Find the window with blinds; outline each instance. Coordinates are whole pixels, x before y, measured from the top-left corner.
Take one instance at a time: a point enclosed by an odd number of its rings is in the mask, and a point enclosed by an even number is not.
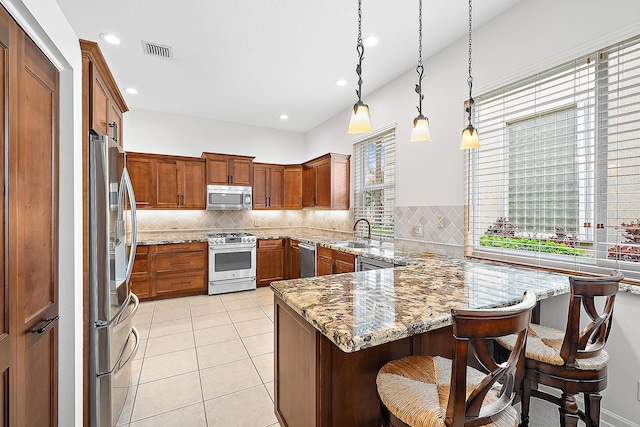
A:
[[[631,280],[640,280],[640,38],[636,37],[475,98],[475,121],[483,148],[467,153],[467,255],[580,272],[604,273],[614,268],[623,270]]]
[[[370,224],[372,237],[384,240],[394,238],[395,190],[395,130],[393,129],[354,144],[354,219],[366,218]],[[358,234],[366,237],[367,229],[367,224],[363,221],[358,224]]]

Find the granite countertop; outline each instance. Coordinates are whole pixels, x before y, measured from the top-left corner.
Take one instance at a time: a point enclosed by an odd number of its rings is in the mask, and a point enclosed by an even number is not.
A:
[[[451,324],[450,309],[455,308],[490,308],[510,305],[520,300],[525,290],[533,290],[540,299],[568,292],[568,281],[566,275],[484,261],[436,256],[424,256],[419,265],[286,281],[272,282],[271,287],[275,294],[342,350],[346,352],[353,352],[435,329]]]

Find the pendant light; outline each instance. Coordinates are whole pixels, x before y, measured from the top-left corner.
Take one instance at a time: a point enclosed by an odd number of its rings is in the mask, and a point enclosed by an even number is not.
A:
[[[466,111],[468,114],[468,126],[463,130],[460,148],[461,150],[465,150],[473,148],[480,148],[480,144],[477,131],[472,124],[472,109],[474,102],[472,95],[472,85],[473,81],[472,74],[472,5],[471,0],[469,0],[469,25],[468,38],[469,42],[468,75],[467,81],[469,88],[469,97],[468,104]]]
[[[422,0],[419,0],[419,49],[418,64],[416,68],[416,71],[418,75],[418,83],[415,87],[415,90],[418,95],[419,103],[417,109],[419,114],[413,121],[413,128],[410,139],[410,142],[414,142],[431,141],[430,131],[428,118],[423,115],[421,110],[422,106],[422,101],[424,97],[421,90],[421,83],[423,78],[424,70],[422,62]]]
[[[364,47],[362,39],[361,26],[361,18],[362,14],[361,9],[361,0],[358,0],[358,28],[357,51],[359,55],[359,62],[356,68],[356,70],[358,77],[358,88],[356,92],[358,96],[358,100],[354,106],[348,129],[348,134],[359,134],[371,132],[371,127],[369,117],[369,108],[361,99],[362,92],[361,90],[362,80],[361,76],[362,68],[362,62],[364,54]]]

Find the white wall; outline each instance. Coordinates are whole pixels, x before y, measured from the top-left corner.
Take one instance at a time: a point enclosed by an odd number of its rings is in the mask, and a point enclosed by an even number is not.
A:
[[[56,2],[37,0],[0,0],[2,4],[50,59],[60,69],[60,115],[59,232],[59,382],[58,426],[82,426],[83,385],[82,358],[83,339],[82,286],[82,176],[81,148],[82,130],[82,88],[81,71],[82,63],[78,39],[63,15]]]
[[[367,81],[363,84],[365,95],[362,100],[370,106],[373,131],[397,122],[396,206],[463,205],[463,153],[459,151],[459,141],[464,122],[463,102],[467,95],[467,41],[465,37],[425,61],[425,68],[423,113],[430,119],[432,142],[414,144],[408,143],[413,119],[416,115],[417,96],[413,90],[418,77],[413,69],[374,93],[367,93]],[[640,3],[634,0],[615,0],[605,3],[595,0],[567,0],[560,2],[549,0],[523,0],[512,8],[473,32],[473,60],[474,94],[479,94],[574,58],[580,54],[589,52],[639,33]],[[350,153],[354,137],[346,133],[351,106],[307,134],[307,158],[329,150]],[[368,55],[376,55],[375,48],[370,48]],[[483,7],[481,2],[473,8]],[[367,67],[366,59],[362,67]]]
[[[133,110],[125,114],[123,137],[126,150],[144,152],[199,157],[202,152],[213,152],[256,156],[256,162],[291,163],[298,163],[308,160],[305,156],[305,137],[303,133],[285,131],[187,116],[144,110]]]

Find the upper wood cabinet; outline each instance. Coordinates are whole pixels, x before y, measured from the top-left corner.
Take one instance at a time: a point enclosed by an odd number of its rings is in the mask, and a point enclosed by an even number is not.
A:
[[[80,40],[83,62],[83,114],[87,121],[87,127],[99,135],[108,135],[122,145],[123,114],[128,108],[108,67],[97,43],[85,40]]]
[[[306,162],[302,164],[303,169],[302,176],[303,185],[302,190],[303,207],[311,207],[329,209],[349,209],[350,199],[349,195],[350,187],[350,155],[346,155],[331,153],[325,155]]]
[[[195,158],[159,155],[140,153],[127,153],[127,166],[132,182],[136,199],[136,207],[141,208],[172,209],[206,209],[205,170],[205,163],[203,159]]]
[[[302,179],[303,169],[301,165],[286,165],[284,168],[284,175],[283,179],[284,183],[283,208],[286,209],[302,209],[303,199],[303,190],[302,186],[303,178]]]
[[[206,160],[206,183],[209,184],[248,186],[252,186],[252,162],[255,157],[247,156],[239,156],[223,154],[209,153],[202,153],[202,157]]]
[[[283,209],[284,180],[284,166],[280,165],[259,163],[253,163],[253,209]]]

